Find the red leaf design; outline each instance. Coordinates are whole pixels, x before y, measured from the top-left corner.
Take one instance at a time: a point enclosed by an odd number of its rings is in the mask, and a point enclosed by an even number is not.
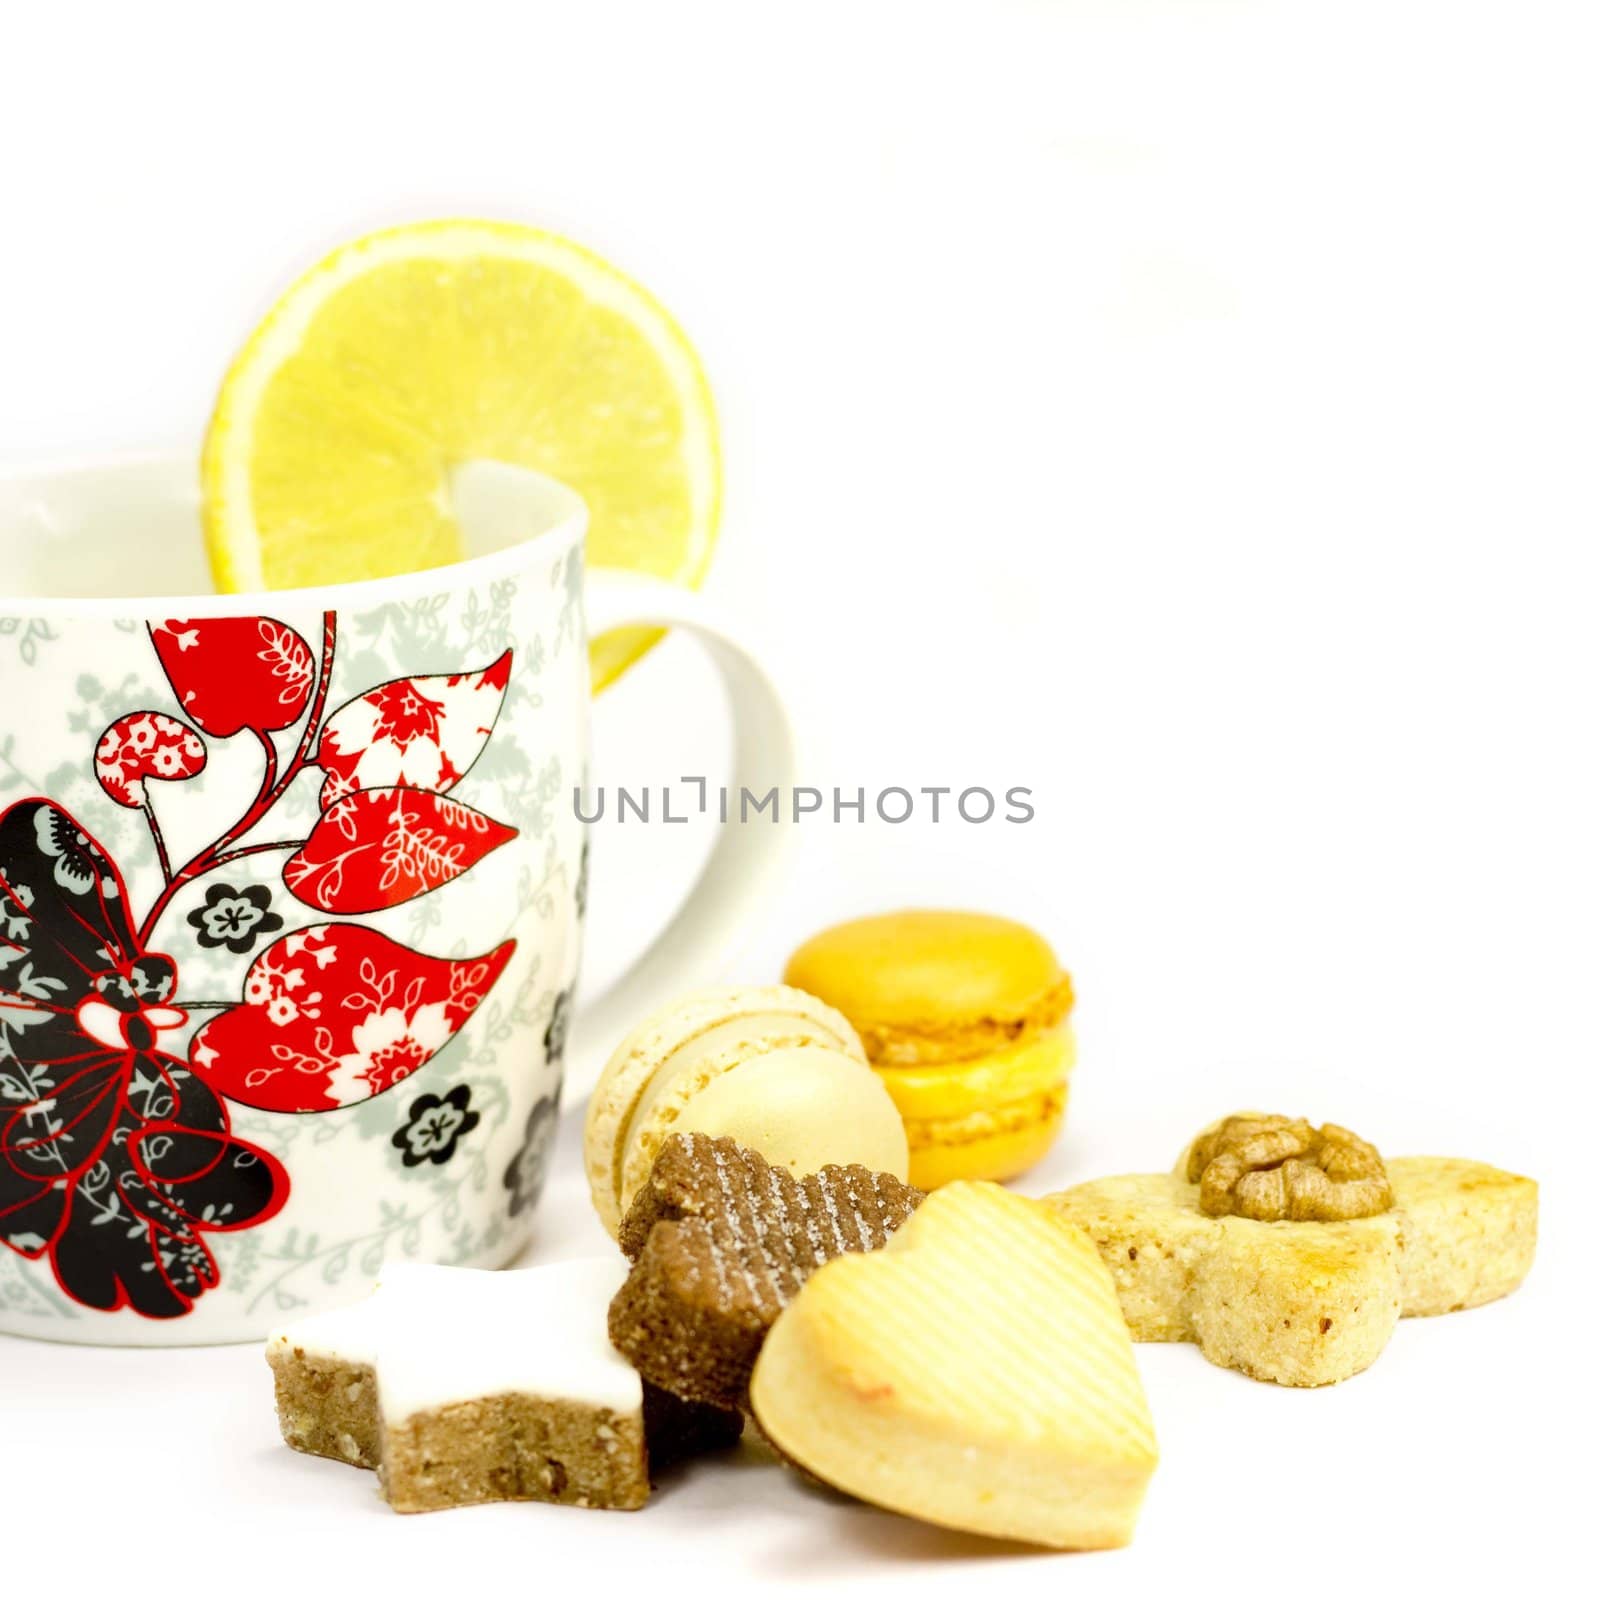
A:
[[[325,808],[357,790],[401,786],[443,793],[455,785],[481,753],[498,716],[511,670],[512,652],[508,650],[486,668],[474,671],[390,680],[340,706],[327,718],[315,759],[327,774],[321,798]]]
[[[361,924],[322,923],[282,937],[255,960],[245,980],[242,1004],[216,1016],[197,1031],[189,1047],[192,1064],[215,1091],[258,1109],[287,1112],[324,1111],[372,1098],[408,1078],[458,1032],[506,967],[516,943],[510,939],[482,956],[458,960],[422,955]]]
[[[312,689],[314,658],[308,643],[292,627],[269,616],[169,619],[150,628],[152,641],[167,677],[184,710],[204,732],[226,738],[248,728],[269,732],[289,727],[303,715]]]
[[[159,712],[145,711],[125,715],[110,724],[102,735],[95,751],[95,772],[101,786],[111,799],[123,807],[138,808],[146,803],[145,779],[182,780],[195,776],[206,766],[206,749],[199,735],[185,723]]]
[[[516,836],[517,831],[462,803],[425,790],[390,788],[358,791],[334,803],[319,820],[305,844],[290,857],[283,870],[284,883],[300,901],[322,910],[347,915],[371,912],[404,903],[460,876],[487,854]]]

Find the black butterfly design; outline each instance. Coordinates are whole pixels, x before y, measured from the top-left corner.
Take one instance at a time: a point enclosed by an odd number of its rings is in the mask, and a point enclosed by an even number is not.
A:
[[[33,797],[0,812],[0,1243],[33,1260],[47,1255],[62,1290],[82,1305],[109,1312],[126,1306],[153,1319],[182,1316],[219,1276],[204,1234],[255,1226],[275,1214],[288,1196],[288,1174],[271,1154],[232,1136],[226,1105],[186,1062],[162,1049],[162,1040],[187,1026],[187,1014],[172,1002],[179,976],[171,957],[141,949],[121,874],[105,851],[61,806]]]

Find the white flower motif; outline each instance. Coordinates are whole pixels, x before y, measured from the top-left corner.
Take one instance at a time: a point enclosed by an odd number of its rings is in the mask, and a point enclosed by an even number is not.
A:
[[[452,787],[478,757],[498,713],[505,685],[503,661],[476,672],[392,680],[345,704],[328,719],[320,753],[328,775],[321,798],[325,808],[354,790],[400,786],[443,792]]]
[[[135,753],[145,753],[154,749],[158,741],[160,730],[154,719],[149,716],[137,716],[127,720],[124,729],[124,739],[129,750]]]
[[[285,1026],[297,1018],[299,1014],[299,1008],[293,999],[285,994],[280,994],[270,999],[266,1007],[266,1014],[269,1022],[276,1026]]]
[[[437,1002],[419,1007],[409,1018],[398,1006],[374,1011],[352,1030],[352,1052],[339,1058],[326,1087],[327,1096],[341,1106],[381,1093],[407,1077],[430,1058],[452,1037],[444,1003]]]

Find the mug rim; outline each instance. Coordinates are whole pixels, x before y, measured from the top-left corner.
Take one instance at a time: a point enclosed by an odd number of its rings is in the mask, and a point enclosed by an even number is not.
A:
[[[337,611],[358,610],[411,600],[440,589],[473,585],[520,573],[534,549],[552,543],[582,543],[588,520],[587,505],[577,493],[558,480],[523,467],[507,467],[537,485],[560,506],[551,522],[539,531],[496,550],[408,573],[292,588],[121,596],[34,595],[12,591],[0,582],[0,615],[88,618],[254,614],[266,603]],[[160,474],[198,513],[200,494],[194,453],[171,448],[83,455],[50,462],[0,464],[0,490],[33,483],[44,486],[98,474]]]

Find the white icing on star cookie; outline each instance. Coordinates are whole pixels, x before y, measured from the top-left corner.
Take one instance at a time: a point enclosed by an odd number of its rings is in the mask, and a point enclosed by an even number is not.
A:
[[[625,1259],[609,1255],[504,1273],[407,1264],[388,1268],[367,1300],[284,1327],[268,1340],[284,1437],[293,1447],[379,1469],[386,1493],[397,1509],[422,1510],[494,1499],[547,1499],[582,1505],[634,1507],[648,1495],[642,1379],[608,1341],[606,1310],[628,1272]]]

